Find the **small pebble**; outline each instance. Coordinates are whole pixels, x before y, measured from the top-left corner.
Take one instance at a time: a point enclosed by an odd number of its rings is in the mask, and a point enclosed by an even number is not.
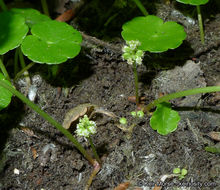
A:
[[[19,175],[20,173],[20,172],[16,167],[14,170],[14,174]]]

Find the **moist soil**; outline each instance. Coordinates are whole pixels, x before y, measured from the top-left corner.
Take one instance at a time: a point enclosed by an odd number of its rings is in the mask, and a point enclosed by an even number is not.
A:
[[[117,127],[115,120],[108,116],[101,114],[96,114],[92,119],[97,123],[98,129],[96,134],[91,137],[103,162],[100,172],[96,175],[91,185],[90,190],[112,190],[119,185],[118,189],[156,190],[154,185],[162,180],[162,176],[172,174],[173,169],[177,167],[188,169],[188,173],[184,179],[180,181],[177,177],[168,178],[163,185],[163,189],[216,190],[220,189],[220,162],[219,155],[205,151],[205,146],[217,146],[218,142],[209,137],[208,133],[213,131],[220,132],[220,102],[219,93],[213,93],[202,95],[186,97],[172,101],[172,105],[180,114],[181,120],[176,131],[166,136],[160,135],[149,126],[150,116],[145,114],[143,119],[135,119],[130,116],[130,112],[136,109],[136,105],[128,101],[128,97],[135,94],[132,68],[122,60],[120,52],[114,50],[123,45],[119,39],[117,43],[109,44],[112,48],[95,45],[88,47],[85,41],[80,55],[61,66],[62,73],[52,80],[46,75],[48,67],[44,65],[36,66],[30,70],[30,76],[32,80],[32,88],[37,90],[34,102],[59,122],[62,123],[66,113],[72,108],[84,103],[92,103],[107,111],[112,112],[119,117],[126,117],[129,125],[136,124],[131,135]],[[66,137],[37,114],[14,97],[10,107],[1,112],[1,134],[0,190],[36,190],[40,189],[51,190],[84,190],[93,168]],[[157,15],[167,21],[173,20],[183,24],[187,33],[187,38],[179,48],[159,55],[151,54],[146,54],[143,65],[138,68],[140,91],[141,95],[146,97],[146,104],[160,95],[191,88],[215,85],[220,85],[220,14],[216,14],[213,19],[205,19],[205,46],[201,45],[197,21],[183,15],[171,5],[159,4],[157,8]],[[92,154],[91,147],[85,139],[77,137],[74,133],[75,128],[73,125],[71,131],[87,150]],[[17,88],[23,93],[27,93],[25,79],[20,79],[16,84]],[[14,171],[19,169],[19,174]]]

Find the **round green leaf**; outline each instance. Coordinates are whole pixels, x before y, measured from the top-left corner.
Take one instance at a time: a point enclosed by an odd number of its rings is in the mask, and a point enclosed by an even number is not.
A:
[[[16,14],[18,14],[24,17],[25,19],[26,24],[31,28],[34,24],[36,24],[40,22],[51,20],[49,17],[43,14],[42,14],[38,11],[34,9],[29,8],[17,9],[19,8],[14,8],[10,10],[12,11],[12,12]]]
[[[21,16],[20,15],[16,15],[9,11],[5,11],[0,13],[0,55],[2,55],[15,48],[19,46],[25,37],[28,31],[28,27],[25,23],[25,19]]]
[[[31,31],[32,35],[28,35],[24,40],[21,46],[22,51],[27,57],[33,61],[38,63],[57,64],[64,62],[69,58],[72,58],[79,54],[81,48],[80,44],[82,40],[82,36],[79,32],[69,25],[65,23],[56,21],[46,21],[33,25]]]
[[[164,23],[163,20],[156,16],[150,15],[149,16],[143,17],[137,17],[126,23],[122,26],[123,31],[122,32],[122,36],[124,40],[128,41],[133,40],[137,40],[141,42],[141,46],[139,46],[139,49],[146,51],[155,52],[163,52],[168,50],[169,49],[174,49],[181,45],[182,41],[186,38],[186,34],[183,27],[175,22],[169,21]]]
[[[208,3],[209,0],[175,0],[178,2],[186,4],[195,5],[202,5]]]
[[[157,105],[157,109],[156,110],[153,114],[150,120],[150,127],[151,125],[152,129],[157,130],[158,133],[162,135],[166,135],[176,130],[179,120],[180,122],[180,118],[179,113],[171,109],[171,107],[170,103],[166,102],[164,102],[162,103]]]
[[[0,110],[1,110],[6,107],[8,106],[11,101],[11,98],[13,94],[1,86],[0,87]],[[1,73],[0,74],[0,80],[2,80],[8,84],[11,85],[11,83],[5,79],[4,75]]]

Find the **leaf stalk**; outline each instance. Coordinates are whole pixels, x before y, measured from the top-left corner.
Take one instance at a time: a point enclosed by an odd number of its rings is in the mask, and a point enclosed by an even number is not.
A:
[[[31,108],[47,121],[54,126],[70,140],[75,146],[83,155],[93,166],[95,162],[95,161],[87,152],[82,146],[72,135],[69,131],[64,128],[63,127],[62,125],[55,120],[45,112],[39,108],[36,104],[33,103],[22,94],[2,80],[0,80],[0,86],[4,87],[6,89],[12,93],[16,96]]]
[[[182,91],[166,95],[153,101],[150,103],[145,107],[144,108],[144,112],[150,112],[150,110],[158,104],[164,102],[166,102],[173,99],[178,98],[185,96],[198,94],[203,93],[207,93],[216,92],[220,91],[220,86],[212,86],[208,87],[198,88]]]

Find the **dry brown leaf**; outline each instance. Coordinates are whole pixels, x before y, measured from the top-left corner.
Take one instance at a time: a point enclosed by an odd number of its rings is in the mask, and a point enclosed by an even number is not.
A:
[[[91,112],[95,109],[93,108],[97,107],[96,105],[88,103],[84,103],[86,104],[81,104],[69,110],[66,114],[62,125],[65,129],[69,129],[71,125],[74,121],[78,120],[79,118],[80,117],[84,115],[88,112],[92,113]]]
[[[130,182],[125,182],[118,185],[118,186],[113,189],[115,190],[125,190],[130,186]]]
[[[155,185],[153,189],[154,190],[161,190],[163,188],[160,186]]]
[[[34,159],[35,160],[38,156],[37,150],[33,147],[31,147],[32,154]]]
[[[29,136],[39,138],[39,137],[34,134],[33,130],[29,129],[31,128],[25,127],[21,127],[20,129],[26,134]]]
[[[70,19],[74,17],[74,13],[72,9],[66,11],[65,12],[56,18],[55,20],[62,22],[66,22],[70,20],[72,20]]]
[[[208,136],[214,140],[219,141],[220,141],[220,132],[216,132],[212,131],[213,132],[209,132],[208,135]]]

